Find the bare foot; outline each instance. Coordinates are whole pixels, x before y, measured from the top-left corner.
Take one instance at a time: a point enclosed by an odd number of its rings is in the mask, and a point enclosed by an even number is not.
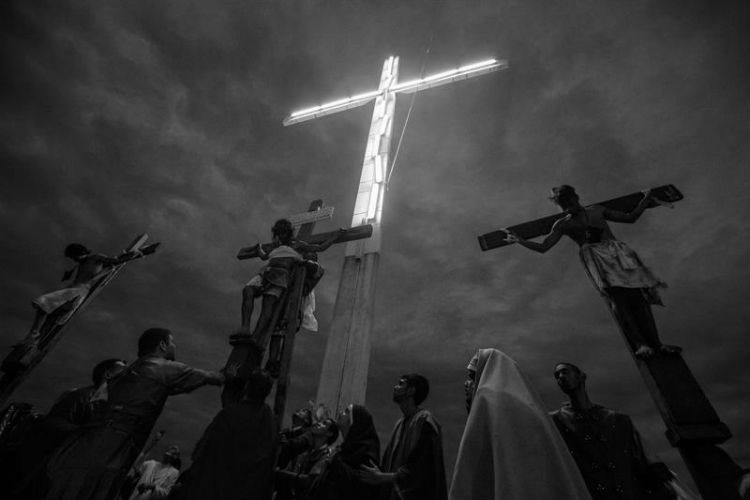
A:
[[[636,349],[635,354],[635,356],[642,359],[646,359],[649,358],[654,355],[654,350],[650,347],[645,345],[641,345]]]
[[[678,346],[662,344],[659,348],[660,353],[665,354],[678,354],[682,352],[682,348]]]

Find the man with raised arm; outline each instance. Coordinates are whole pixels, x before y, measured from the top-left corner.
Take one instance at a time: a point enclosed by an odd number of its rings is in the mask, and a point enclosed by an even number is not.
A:
[[[507,230],[508,241],[515,242],[533,251],[544,253],[558,243],[563,236],[569,237],[579,245],[582,263],[593,284],[607,300],[614,316],[636,356],[646,359],[657,352],[666,353],[680,352],[680,348],[661,344],[651,308],[652,304],[662,305],[657,288],[666,287],[641,261],[639,257],[629,246],[615,238],[607,222],[633,223],[638,220],[651,201],[650,191],[646,191],[643,198],[633,211],[625,213],[609,209],[599,205],[585,207],[581,205],[574,188],[567,184],[552,189],[552,199],[566,215],[555,223],[551,231],[541,243],[529,241]]]
[[[429,383],[424,376],[417,374],[402,375],[393,391],[393,401],[400,407],[403,417],[397,422],[383,456],[380,469],[374,464],[369,467],[363,464],[361,478],[365,483],[382,485],[384,492],[383,498],[390,500],[445,500],[447,496],[446,480],[443,456],[441,427],[429,411],[420,407],[429,393]]]
[[[46,496],[49,500],[64,498],[107,500],[116,496],[122,482],[145,443],[169,396],[186,393],[205,385],[221,385],[224,381],[224,374],[218,371],[206,371],[190,367],[175,360],[176,347],[171,331],[163,328],[150,328],[142,334],[138,342],[138,359],[125,369],[123,373],[109,383],[109,398],[102,422],[92,427],[81,430],[65,442],[54,454],[48,466],[50,486]]]

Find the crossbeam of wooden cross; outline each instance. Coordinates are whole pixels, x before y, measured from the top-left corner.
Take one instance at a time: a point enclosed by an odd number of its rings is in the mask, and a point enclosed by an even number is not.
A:
[[[525,239],[531,239],[548,234],[555,222],[567,214],[559,213],[509,227],[506,229]],[[683,199],[683,195],[674,185],[668,184],[651,189],[652,201],[648,208],[677,202]],[[629,212],[634,209],[643,197],[642,191],[592,204],[604,206],[606,208],[623,212]],[[500,229],[478,236],[479,244],[482,250],[485,251],[506,246],[512,244],[507,240],[508,234],[505,229]]]
[[[336,244],[368,238],[372,235],[372,224],[366,224],[347,229],[340,233],[334,243]],[[333,235],[340,232],[336,231],[313,234],[306,238],[300,237],[298,232],[298,239],[302,239],[308,243],[313,244],[320,244],[327,240]],[[241,248],[236,257],[240,260],[252,259],[258,257],[257,246],[250,246]],[[265,243],[261,245],[265,253],[270,252],[275,246],[271,243]]]

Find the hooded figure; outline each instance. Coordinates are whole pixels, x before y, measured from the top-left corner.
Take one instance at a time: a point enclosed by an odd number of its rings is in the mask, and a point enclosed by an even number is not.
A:
[[[450,500],[502,499],[507,500],[535,500],[556,499],[561,500],[590,499],[589,493],[578,469],[541,400],[512,359],[496,349],[480,349],[468,368],[472,382],[467,381],[469,414],[459,448],[449,495]]]
[[[276,425],[273,413],[264,400],[270,391],[273,380],[265,373],[255,370],[244,388],[245,396],[240,402],[226,406],[215,417],[193,450],[191,467],[180,476],[178,485],[170,498],[178,500],[200,500],[212,498],[226,500],[270,499],[272,495],[271,485],[273,466],[276,455]]]
[[[365,407],[357,405],[351,405],[340,414],[338,421],[338,426],[344,437],[340,450],[331,459],[325,471],[320,477],[314,488],[313,498],[323,498],[333,500],[344,500],[356,498],[364,500],[376,499],[380,490],[376,487],[362,482],[359,475],[361,465],[370,465],[379,463],[380,449],[379,439],[371,415]]]

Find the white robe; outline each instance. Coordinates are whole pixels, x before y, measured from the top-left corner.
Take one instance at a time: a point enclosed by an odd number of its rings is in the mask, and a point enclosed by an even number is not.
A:
[[[475,394],[460,445],[449,495],[449,500],[590,500],[590,495],[575,463],[536,391],[529,384],[514,361],[503,353],[494,349],[481,349],[478,354]]]

